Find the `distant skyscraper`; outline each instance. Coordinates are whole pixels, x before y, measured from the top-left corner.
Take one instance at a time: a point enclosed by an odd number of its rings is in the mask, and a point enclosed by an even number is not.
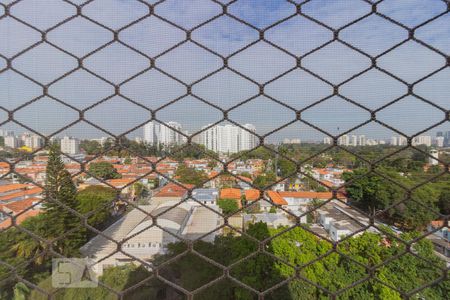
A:
[[[358,138],[358,145],[361,146],[366,146],[366,136],[364,135],[360,135]]]
[[[358,146],[358,139],[356,135],[352,135],[351,138],[351,146]]]
[[[61,152],[70,155],[75,155],[80,154],[80,142],[78,139],[66,136],[60,140],[61,146]]]
[[[4,139],[4,143],[6,147],[12,148],[14,149],[20,147],[20,141],[17,137],[13,136],[5,136]]]
[[[345,135],[341,136],[338,140],[338,144],[344,146],[349,146],[350,144],[350,139],[348,135]]]
[[[407,144],[407,138],[403,136],[399,136],[398,139],[398,146],[406,146]]]
[[[143,140],[147,143],[152,145],[157,143],[158,141],[159,128],[159,124],[155,124],[154,122],[150,122],[144,125],[144,136]]]
[[[444,142],[445,146],[450,146],[450,131],[446,131],[444,134],[444,138],[445,140]]]
[[[430,147],[432,143],[432,139],[431,136],[427,136],[421,135],[422,136],[418,136],[413,139],[412,144],[413,146],[424,145],[428,147]]]
[[[251,133],[256,131],[255,127],[251,124],[242,125],[246,130],[230,124],[225,125],[216,125],[206,130],[201,133],[201,144],[205,146],[208,149],[216,152],[225,153],[235,153],[241,151],[249,150],[255,148],[257,145],[257,137]],[[206,126],[202,128],[208,127]]]
[[[326,136],[325,138],[324,136],[323,143],[323,144],[330,145],[334,142],[333,141],[331,137]]]
[[[8,130],[1,130],[0,128],[0,136],[3,137],[9,136],[13,136],[15,135],[14,131]]]
[[[167,125],[163,124],[160,125],[160,128],[159,143],[167,146],[168,145],[174,145],[172,144],[178,145],[182,143],[183,141],[183,135],[178,132],[183,132],[181,124],[180,124],[176,122],[168,122]]]
[[[244,124],[243,126],[246,130],[239,128],[239,143],[240,143],[239,147],[239,151],[249,150],[257,146],[257,139],[255,135],[252,133],[256,133],[256,129],[254,125],[250,124]]]
[[[444,147],[444,143],[445,141],[444,136],[437,136],[435,142],[436,140],[436,146],[440,148]]]
[[[390,145],[394,146],[398,146],[398,137],[394,136],[392,136],[390,140]]]
[[[38,149],[44,146],[44,139],[41,137],[37,135],[33,135],[30,134],[22,136],[22,140],[24,145],[32,149]]]
[[[179,132],[183,132],[181,124],[174,122],[169,122],[165,124],[161,124],[153,122],[148,122],[144,127],[144,136],[143,140],[147,143],[157,145],[166,145],[180,144],[184,142],[186,138]]]

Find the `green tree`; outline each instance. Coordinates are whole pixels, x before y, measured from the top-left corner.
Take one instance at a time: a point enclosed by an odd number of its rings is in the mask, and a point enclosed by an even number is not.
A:
[[[140,182],[137,182],[133,184],[133,187],[135,195],[138,198],[145,197],[147,193],[147,191],[144,184]]]
[[[236,212],[239,208],[238,204],[237,203],[238,200],[232,199],[219,199],[218,202],[218,206],[222,209],[223,213],[227,215]]]
[[[91,163],[89,166],[89,173],[93,175],[98,178],[100,178],[104,180],[115,179],[121,178],[121,176],[110,162],[99,162],[97,163]]]
[[[96,155],[101,153],[102,149],[102,147],[100,143],[96,141],[84,140],[80,142],[80,148],[86,152],[86,154],[91,155]]]
[[[283,177],[293,176],[297,168],[295,164],[289,160],[285,159],[280,159],[278,162],[279,174],[282,178]]]
[[[14,288],[14,300],[26,300],[28,296],[30,293],[30,289],[24,283],[20,282],[16,284]]]
[[[405,190],[398,185],[374,173],[370,173],[366,175],[367,169],[358,169],[351,173],[344,173],[344,180],[353,180],[346,188],[349,197],[352,202],[359,207],[369,213],[377,212],[381,210],[387,210],[383,216],[384,220],[397,225],[406,229],[419,229],[425,227],[434,217],[433,210],[437,210],[438,197],[438,193],[433,189],[428,186],[424,186],[417,189],[412,193],[412,200],[407,199]],[[398,172],[389,168],[380,168],[379,171],[396,182],[407,186],[414,184],[411,180],[399,175]],[[398,203],[393,208],[391,206]]]
[[[136,266],[132,264],[122,266],[107,268],[98,280],[115,291],[123,291],[141,282],[146,279],[151,275],[145,268]],[[94,300],[98,299],[113,300],[121,299],[117,295],[110,290],[101,286],[94,288],[61,289],[57,292],[52,286],[51,276],[40,283],[39,287],[48,292],[56,292],[52,299],[59,300],[85,300],[90,299]],[[163,288],[162,284],[156,280],[152,280],[141,286],[137,289],[131,290],[126,294],[128,299],[144,300],[147,299],[161,299],[164,294],[160,292]],[[29,299],[38,300],[43,300],[48,298],[40,292],[33,290]]]
[[[85,215],[89,213],[96,212],[88,217],[88,221],[89,225],[99,229],[103,228],[108,221],[111,217],[113,202],[117,197],[117,192],[113,189],[108,187],[102,186],[91,186],[77,193],[78,206],[78,210],[81,214]]]
[[[257,176],[253,182],[253,185],[260,189],[264,189],[271,185],[271,184],[275,183],[276,179],[276,175],[272,172],[268,172],[264,174],[262,174]]]
[[[72,181],[71,175],[65,168],[60,156],[59,150],[54,144],[50,148],[48,162],[46,172],[45,190],[44,191],[45,201],[43,205],[43,209],[45,214],[45,222],[47,222],[47,228],[45,237],[50,238],[57,238],[64,234],[67,234],[64,239],[60,239],[55,243],[61,254],[69,255],[77,252],[80,245],[85,241],[80,231],[76,230],[80,225],[81,221],[71,210],[77,211],[78,206],[78,202],[76,198],[77,189]]]
[[[188,167],[184,164],[180,164],[177,169],[175,174],[178,181],[185,184],[192,184],[198,187],[201,187],[208,179],[207,175],[205,172]]]

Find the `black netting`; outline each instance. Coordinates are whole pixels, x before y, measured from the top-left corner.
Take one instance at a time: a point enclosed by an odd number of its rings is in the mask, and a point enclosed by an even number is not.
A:
[[[36,260],[69,256],[57,247],[77,232],[85,230],[111,247],[108,257],[96,258],[96,264],[116,254],[124,262],[135,262],[145,266],[148,273],[136,273],[134,279],[121,289],[112,282],[100,282],[103,292],[98,297],[110,296],[153,299],[210,299],[215,296],[224,299],[287,299],[286,291],[296,290],[307,299],[337,298],[366,299],[433,299],[444,295],[448,282],[448,267],[431,257],[424,257],[417,243],[431,238],[432,234],[421,228],[420,234],[406,238],[385,227],[381,219],[409,210],[411,220],[422,218],[416,211],[427,211],[427,218],[441,222],[434,232],[447,228],[448,215],[422,202],[424,187],[437,181],[448,183],[449,160],[448,153],[436,159],[416,140],[428,132],[448,127],[450,95],[445,87],[432,84],[436,78],[447,79],[450,60],[448,49],[450,1],[438,0],[407,10],[413,1],[364,0],[344,1],[287,0],[272,1],[262,12],[258,3],[243,0],[149,1],[66,0],[37,1],[0,1],[0,61],[0,74],[10,79],[1,81],[1,112],[2,129],[12,125],[36,135],[44,141],[25,155],[1,158],[4,181],[12,178],[44,190],[44,197],[8,219],[0,234],[6,235],[12,230],[41,246],[25,260],[0,261],[0,279],[5,287],[21,282],[44,296],[57,298],[62,289],[52,289],[29,275],[28,267],[39,268]],[[64,154],[72,179],[83,184],[81,178],[90,178],[115,190],[114,199],[94,211],[84,214],[50,197],[43,179],[30,177],[22,164],[50,147],[54,138],[72,131],[88,130],[108,137],[104,146],[92,155],[82,159],[75,155]],[[80,225],[49,240],[21,223],[21,218],[43,203],[54,203],[79,219]],[[172,185],[173,190],[187,190],[186,198],[156,211],[149,210],[120,192],[134,187],[136,183],[152,176]],[[206,203],[196,189],[214,181],[226,188],[228,182],[246,183],[256,201],[245,201],[231,212],[217,211]],[[401,195],[382,209],[365,210],[344,200],[347,189],[354,189],[358,180],[375,176],[390,189],[381,192]],[[234,216],[251,215],[252,208],[263,200],[293,223],[266,236],[250,235]],[[157,221],[168,214],[175,221],[184,212],[187,199],[193,200],[205,216],[218,215],[221,221],[191,238],[180,235]],[[302,178],[301,189],[331,192],[327,198],[296,215],[274,195],[277,185],[297,177]],[[218,156],[216,149],[200,146],[200,137],[222,124],[230,124],[249,137],[250,144],[236,155]],[[147,220],[139,225],[125,239],[116,240],[112,232],[99,230],[89,217],[111,208],[112,204]],[[149,122],[157,124],[179,139],[177,147],[151,157],[131,143],[129,138]],[[130,239],[158,229],[165,241],[179,242],[172,254],[157,261],[149,261],[126,252]],[[331,185],[312,175],[308,167],[328,155],[353,161],[361,171],[350,179]],[[399,175],[385,172],[383,162],[398,163],[402,153],[433,161],[439,166],[431,176],[426,174],[414,181],[399,181]],[[207,160],[216,172],[191,184],[181,183],[176,176],[165,171],[169,163],[190,155]],[[234,171],[241,160],[251,159],[258,152],[265,152],[270,163],[283,164],[284,171],[275,170],[275,179],[265,182],[249,181]],[[377,230],[393,250],[388,257],[360,259],[351,251],[352,238],[371,229]],[[105,157],[114,157],[119,161],[126,157],[139,166],[138,176],[118,183],[92,172],[90,165]],[[318,220],[329,205],[338,206],[353,230],[341,239],[332,239],[322,227],[306,225],[303,218]],[[299,133],[308,131],[325,138],[321,145],[294,155],[272,138],[288,130]],[[286,235],[286,249],[300,247],[296,228],[323,248],[305,261],[289,261],[289,254],[279,255],[275,241]],[[246,240],[247,252],[232,248],[223,241],[224,257],[228,251],[236,253],[231,261],[206,251],[202,240],[214,233],[234,233],[234,238]],[[369,132],[389,131],[398,147],[373,154],[351,146],[366,144],[366,136],[348,136],[365,129]],[[386,278],[383,272],[391,265],[398,277],[410,275],[405,265],[408,257],[417,264],[437,267],[420,277],[420,283],[407,288],[396,285],[396,278]],[[323,267],[323,274],[336,272],[331,266],[334,259],[355,273],[339,275],[347,279],[324,286],[310,274]],[[249,267],[267,266],[267,260],[277,265],[278,277],[266,274],[254,283]],[[203,126],[188,133],[172,121],[199,119]],[[349,294],[354,287],[371,285],[386,292],[365,290],[366,294]],[[17,80],[26,93],[15,93],[13,80]],[[190,272],[204,275],[196,283],[189,280]],[[208,289],[216,285],[224,294],[210,295]],[[153,286],[165,286],[158,292],[145,292]],[[389,92],[389,96],[379,97],[373,90]],[[423,32],[430,24],[434,26],[430,36]],[[246,124],[261,122],[257,131]],[[196,266],[190,271],[184,268],[187,261]],[[437,287],[441,294],[427,293]],[[442,246],[448,250],[448,237]],[[218,40],[227,35],[227,43]],[[363,35],[367,38],[362,42],[357,38]],[[210,86],[215,92],[204,92]],[[379,42],[388,34],[388,41]]]

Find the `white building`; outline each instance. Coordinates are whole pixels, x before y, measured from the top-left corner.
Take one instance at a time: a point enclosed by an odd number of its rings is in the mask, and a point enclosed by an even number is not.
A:
[[[12,148],[14,149],[20,147],[20,141],[17,137],[13,136],[5,136],[4,139],[4,143],[6,147]]]
[[[14,131],[0,129],[0,136],[3,137],[9,136],[13,136],[15,135]]]
[[[70,155],[76,155],[80,153],[80,140],[71,137],[65,136],[65,137],[61,139],[60,143],[61,147],[61,152]]]
[[[413,146],[424,145],[428,147],[430,147],[432,143],[432,137],[430,136],[425,136],[421,135],[423,136],[418,136],[413,138],[412,144]]]
[[[145,124],[143,129],[144,131],[144,138],[143,136],[144,142],[145,142],[149,144],[157,144],[158,142],[159,128],[159,124],[155,124],[154,122],[150,122],[146,124]]]
[[[292,139],[286,138],[283,140],[283,144],[301,144],[301,140],[297,138]]]
[[[398,139],[398,146],[406,146],[407,144],[407,138],[403,136],[399,136]]]
[[[350,139],[348,135],[345,135],[341,136],[338,140],[338,144],[342,146],[349,146],[350,144]]]
[[[100,137],[102,138],[92,139],[90,140],[98,143],[102,146],[104,146],[108,139],[107,137]]]
[[[398,137],[394,136],[392,136],[390,140],[390,145],[394,146],[398,146]]]
[[[439,159],[439,154],[438,150],[433,149],[430,151],[429,164],[432,165],[438,165],[439,163],[440,162],[436,159]]]
[[[356,135],[352,135],[351,140],[350,142],[351,146],[357,146],[358,144],[358,137]]]
[[[205,207],[188,203],[183,203],[175,207],[172,206],[180,202],[174,201],[168,201],[162,204],[156,204],[141,206],[137,209],[132,210],[115,223],[103,231],[103,235],[97,235],[81,248],[80,252],[96,262],[92,270],[100,276],[106,268],[132,263],[139,265],[140,261],[131,259],[130,255],[150,264],[155,255],[167,253],[167,244],[181,242],[176,236],[188,240],[200,239],[207,242],[213,242],[216,236],[222,234],[220,230],[212,231],[222,225],[223,221],[217,213]],[[116,241],[126,240],[121,249],[124,253],[118,252],[116,243],[102,236],[107,236]],[[151,216],[157,216],[158,227],[154,226]],[[220,207],[212,206],[213,210],[220,212]]]
[[[29,135],[23,137],[23,142],[25,146],[30,148],[33,149],[38,149],[43,147],[44,145],[44,139],[41,137],[37,135]]]
[[[180,124],[176,122],[169,122],[168,121],[167,126],[163,124],[160,125],[160,144],[167,145],[177,144],[176,145],[183,143],[184,139],[185,140],[183,135],[178,132],[183,132],[181,124]]]
[[[251,124],[242,125],[245,129],[229,124],[225,125],[216,125],[206,130],[201,133],[200,143],[210,150],[220,153],[234,153],[252,149],[257,146],[257,137],[251,133],[256,131],[256,128]],[[209,127],[208,126],[202,127],[204,128]]]
[[[323,143],[323,144],[327,145],[331,145],[333,142],[332,138],[327,136],[325,138],[324,136]]]
[[[361,146],[366,146],[366,136],[364,135],[360,135],[358,138],[358,145]]]
[[[181,124],[172,121],[165,124],[161,124],[153,122],[147,123],[144,127],[144,135],[143,139],[146,143],[154,145],[175,145],[183,143],[187,139],[179,132],[183,132]]]
[[[444,147],[445,138],[442,136],[438,136],[440,137],[436,137],[436,146],[440,148]]]

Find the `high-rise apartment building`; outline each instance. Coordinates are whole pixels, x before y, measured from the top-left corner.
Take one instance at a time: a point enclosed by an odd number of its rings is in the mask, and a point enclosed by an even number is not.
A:
[[[71,137],[65,136],[65,137],[61,139],[60,144],[61,148],[61,152],[70,155],[75,155],[80,154],[80,140]]]
[[[450,146],[450,131],[447,131],[443,133],[444,139],[444,146]]]
[[[200,143],[210,150],[221,153],[234,153],[252,149],[257,146],[257,137],[251,133],[256,131],[255,125],[247,124],[243,125],[244,129],[234,125],[227,124],[225,125],[216,125],[206,130],[201,133]],[[204,129],[210,125],[203,127]]]
[[[412,143],[413,146],[424,145],[428,147],[430,147],[432,143],[432,139],[431,136],[426,136],[422,135],[420,136],[414,137]]]
[[[398,146],[406,146],[408,142],[407,138],[403,136],[399,136],[398,139]]]
[[[398,139],[399,141],[398,137],[394,136],[392,136],[390,140],[390,145],[394,146],[398,146]]]
[[[44,139],[38,135],[26,134],[27,135],[22,135],[22,139],[24,146],[25,146],[32,149],[38,149],[43,147],[44,145]]]
[[[436,142],[436,146],[440,148],[444,147],[445,143],[445,139],[444,136],[437,136],[435,140]]]
[[[348,135],[345,135],[341,136],[338,140],[338,144],[342,146],[349,146],[350,144],[350,139]]]
[[[360,135],[358,138],[358,145],[361,146],[366,146],[366,136],[364,135]]]
[[[330,145],[333,143],[333,139],[330,137],[326,136],[325,138],[324,136],[323,143],[323,144]]]
[[[0,136],[3,137],[9,136],[13,136],[15,135],[14,131],[8,130],[6,130],[0,129]]]
[[[179,132],[183,132],[181,124],[172,121],[165,124],[161,124],[153,122],[147,123],[144,127],[144,137],[143,139],[146,143],[154,145],[175,145],[183,143],[187,139]]]
[[[4,137],[4,141],[5,147],[7,147],[15,149],[21,146],[20,141],[16,136],[10,135],[11,136],[6,136]]]

